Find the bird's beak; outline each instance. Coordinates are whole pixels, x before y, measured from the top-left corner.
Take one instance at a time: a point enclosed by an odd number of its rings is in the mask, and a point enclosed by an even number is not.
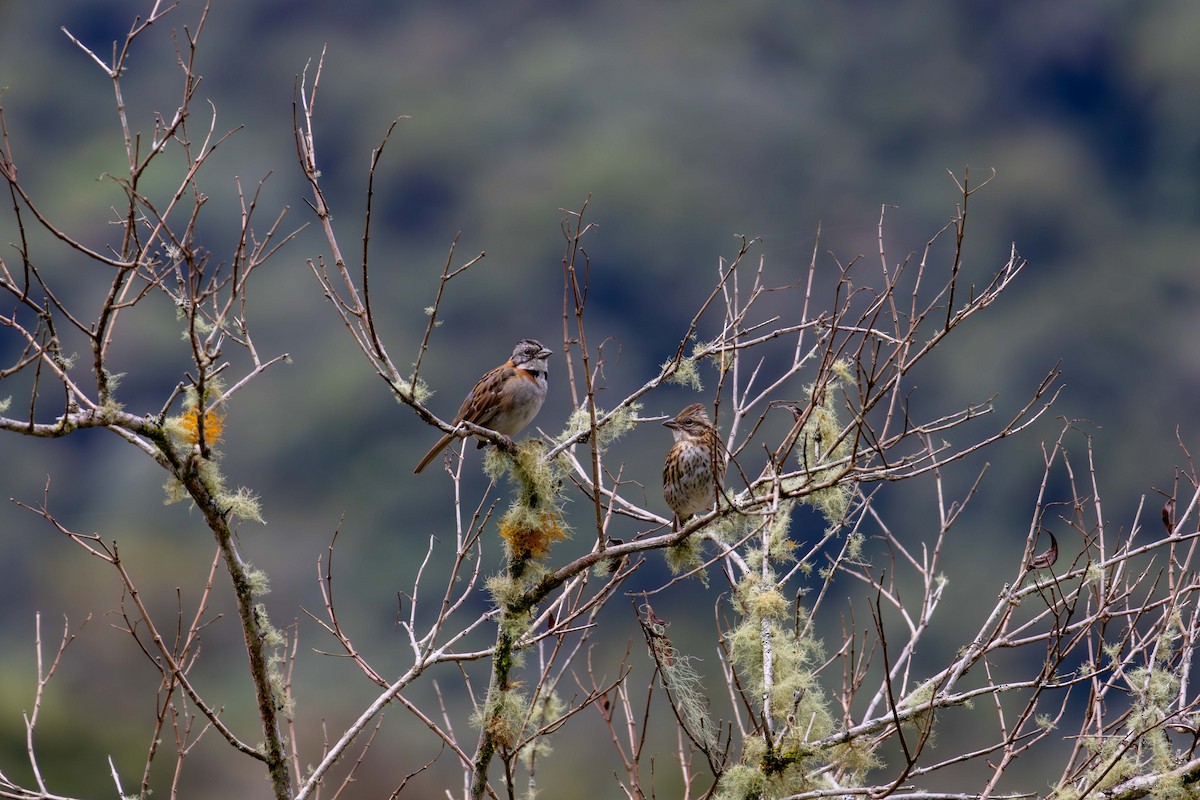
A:
[[[539,358],[546,358],[552,355],[555,352],[547,348],[543,347],[539,354]]]
[[[674,430],[679,428],[679,424],[675,419],[670,419],[663,422],[663,426],[667,427]]]

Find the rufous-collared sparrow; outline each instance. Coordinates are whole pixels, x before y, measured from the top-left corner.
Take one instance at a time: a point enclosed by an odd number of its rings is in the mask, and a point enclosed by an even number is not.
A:
[[[722,444],[718,433],[711,423],[702,404],[696,403],[684,408],[675,418],[662,423],[673,431],[674,443],[666,457],[663,468],[663,488],[665,500],[674,513],[673,527],[678,530],[688,518],[713,506],[723,480],[725,469]]]
[[[485,374],[475,385],[464,401],[453,421],[454,424],[466,421],[511,437],[529,424],[541,408],[547,392],[548,358],[553,352],[534,339],[523,339],[516,344],[509,360]],[[467,435],[447,433],[437,442],[416,466],[414,473],[420,473],[452,440]],[[480,440],[479,447],[487,443]]]

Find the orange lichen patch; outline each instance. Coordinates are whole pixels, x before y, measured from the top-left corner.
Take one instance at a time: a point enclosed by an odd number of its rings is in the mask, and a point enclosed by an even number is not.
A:
[[[528,524],[531,514],[506,514],[499,524],[501,537],[506,541],[513,555],[527,555],[533,558],[540,558],[546,555],[554,542],[568,538],[568,533],[563,528],[554,514],[544,511],[536,514],[537,524]]]
[[[223,431],[225,415],[210,408],[204,415],[204,432],[207,445],[215,445],[221,441]],[[197,408],[193,407],[185,410],[181,416],[180,423],[186,440],[192,444],[197,444],[199,440],[199,414]]]

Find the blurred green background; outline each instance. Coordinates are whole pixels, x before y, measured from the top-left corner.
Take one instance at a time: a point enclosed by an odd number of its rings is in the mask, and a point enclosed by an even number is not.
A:
[[[372,286],[392,355],[401,366],[413,359],[447,250],[458,233],[458,262],[486,250],[485,261],[452,285],[422,374],[438,392],[432,407],[449,416],[470,384],[525,335],[561,349],[561,209],[577,209],[590,194],[590,341],[608,340],[605,392],[614,399],[641,384],[670,353],[740,235],[758,237],[774,286],[800,277],[820,234],[823,276],[859,255],[877,260],[876,225],[884,204],[889,261],[917,250],[950,219],[959,196],[946,170],[997,179],[972,199],[964,270],[981,284],[1016,245],[1031,266],[1003,301],[953,338],[919,376],[917,398],[937,410],[998,394],[999,417],[1019,407],[1045,371],[1061,359],[1067,390],[1035,431],[990,450],[988,479],[947,547],[948,607],[962,609],[931,636],[951,653],[1017,565],[1042,469],[1040,441],[1057,433],[1056,415],[1087,419],[1095,437],[1106,518],[1127,530],[1142,496],[1171,486],[1182,442],[1196,449],[1200,272],[1200,7],[1192,2],[658,2],[274,2],[216,3],[202,31],[197,69],[203,78],[189,130],[199,140],[215,105],[217,134],[244,125],[216,151],[200,182],[208,197],[200,234],[217,261],[231,257],[239,211],[233,176],[248,190],[269,174],[260,199],[259,232],[287,205],[286,227],[311,222],[291,135],[296,76],[328,46],[317,111],[319,164],[346,255],[357,259],[368,157],[393,119],[404,114],[376,175]],[[321,720],[340,731],[375,694],[349,663],[310,652],[333,647],[300,609],[319,610],[316,564],[340,524],[337,558],[341,610],[359,647],[388,675],[409,664],[394,612],[431,535],[450,532],[450,486],[441,474],[409,474],[434,435],[388,396],[322,297],[305,261],[328,253],[321,232],[310,226],[257,276],[248,314],[261,354],[291,354],[236,398],[223,448],[226,476],[261,495],[267,526],[242,526],[242,552],[273,577],[268,606],[277,625],[298,621],[302,656],[296,674],[308,764],[318,760]],[[50,684],[37,739],[55,792],[111,794],[110,754],[131,790],[150,739],[155,672],[120,629],[120,591],[108,569],[6,498],[38,502],[50,476],[50,506],[69,527],[113,538],[159,616],[170,619],[178,588],[192,610],[214,551],[199,515],[162,503],[161,471],[117,437],[92,430],[55,442],[0,436],[0,551],[7,577],[0,589],[0,771],[24,780],[24,723],[35,689],[34,612],[41,612],[44,647],[52,650],[66,614],[73,628],[94,613]],[[150,3],[85,0],[36,3],[0,1],[0,76],[10,142],[26,189],[63,228],[96,247],[111,239],[123,154],[109,80],[59,29],[63,26],[103,57]],[[170,308],[127,316],[114,353],[126,410],[156,412],[188,363]],[[123,85],[132,127],[149,135],[155,111],[170,117],[180,100],[173,31],[195,30],[201,5],[185,0],[136,44]],[[207,632],[197,679],[250,742],[257,736],[227,584],[218,581],[215,610],[226,615]],[[431,735],[399,709],[391,712],[350,796],[381,797],[439,751]],[[232,754],[210,731],[184,769],[190,797],[265,796],[259,766]],[[34,232],[38,266],[86,316],[102,300],[103,271]],[[654,606],[716,674],[709,610],[718,591],[684,586]],[[538,774],[545,797],[577,795],[577,745],[595,754],[595,714],[572,720]],[[886,498],[900,534],[916,547],[937,529],[929,481]],[[624,442],[627,476],[644,482],[654,505],[666,433],[640,428]],[[628,607],[615,603],[606,636],[609,670],[638,631]],[[540,425],[559,431],[569,409],[560,362]],[[411,784],[414,796],[431,796],[456,770],[448,754]],[[692,396],[677,388],[648,397],[646,413],[673,413]],[[1022,789],[1041,791],[1062,765],[1030,761]],[[611,764],[593,756],[595,796],[616,796]],[[629,588],[653,587],[663,574],[658,557]],[[28,400],[20,381],[0,388],[19,414]],[[0,216],[0,241],[17,241],[11,211]],[[0,355],[9,363],[19,345],[0,329]],[[476,735],[460,714],[455,729],[469,743]],[[961,492],[980,458],[951,481]],[[845,604],[829,609],[833,636]],[[669,759],[674,735],[654,749]]]

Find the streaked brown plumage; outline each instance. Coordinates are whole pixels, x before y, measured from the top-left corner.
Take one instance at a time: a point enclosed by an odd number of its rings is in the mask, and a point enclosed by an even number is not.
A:
[[[719,434],[712,425],[702,404],[696,403],[685,408],[673,419],[662,423],[673,431],[674,442],[665,459],[663,470],[663,484],[664,498],[676,517],[672,523],[677,530],[690,517],[712,507],[724,476],[725,466]]]
[[[553,352],[534,339],[523,339],[516,344],[509,360],[485,374],[468,394],[452,422],[456,424],[464,420],[508,436],[513,436],[527,426],[540,410],[547,392],[548,358]],[[414,473],[420,473],[451,441],[462,436],[447,433],[435,444],[416,466]]]

